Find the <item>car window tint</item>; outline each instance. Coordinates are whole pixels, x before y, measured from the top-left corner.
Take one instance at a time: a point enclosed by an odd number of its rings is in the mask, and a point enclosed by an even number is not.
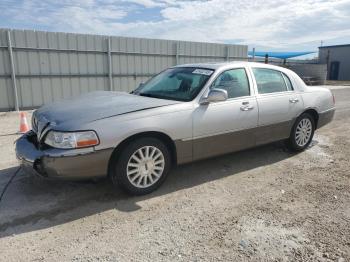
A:
[[[256,80],[258,91],[260,94],[269,93],[280,92],[287,91],[288,90],[285,82],[281,73],[281,72],[275,70],[262,68],[253,68],[253,72]]]
[[[153,88],[154,91],[161,91],[164,84],[165,85],[166,85],[168,89],[172,91],[176,91],[180,86],[182,81],[176,78],[168,78],[162,81],[163,82],[158,81],[154,83]]]
[[[249,96],[250,94],[249,84],[245,69],[241,68],[237,69],[228,70],[219,75],[214,82],[211,87],[212,88],[218,88],[226,90],[228,94],[228,98],[234,98],[244,96]]]
[[[190,101],[194,99],[206,83],[211,76],[214,71],[215,70],[202,68],[184,67],[176,67],[174,68],[167,69],[152,78],[135,90],[134,89],[133,93],[138,95],[166,99],[182,101]]]
[[[294,90],[290,80],[288,76],[286,74],[282,73],[283,76],[285,80],[285,82],[287,86],[287,88],[289,91]]]

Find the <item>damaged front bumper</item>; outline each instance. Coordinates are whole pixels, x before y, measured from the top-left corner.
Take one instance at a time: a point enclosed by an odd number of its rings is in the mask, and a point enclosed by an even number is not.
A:
[[[71,149],[41,148],[36,139],[36,135],[33,131],[29,131],[16,141],[16,156],[24,170],[27,172],[48,178],[77,179],[83,179],[106,176],[108,169],[108,163],[113,150],[114,149],[94,150],[94,148],[76,149]]]

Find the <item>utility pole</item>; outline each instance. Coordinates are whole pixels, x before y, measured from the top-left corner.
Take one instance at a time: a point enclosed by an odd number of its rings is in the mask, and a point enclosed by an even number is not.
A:
[[[327,81],[330,77],[330,51],[328,48],[327,53],[326,59],[327,69]]]
[[[108,36],[107,41],[107,47],[108,65],[108,71],[109,87],[109,91],[113,91],[113,77],[112,72],[113,74],[112,65],[112,59],[111,42],[111,38],[112,37]]]
[[[12,45],[11,37],[11,33],[8,29],[7,33],[8,49],[10,61],[11,71],[11,76],[13,88],[14,94],[15,111],[19,111],[18,91],[17,88],[16,81],[16,77],[14,61]]]

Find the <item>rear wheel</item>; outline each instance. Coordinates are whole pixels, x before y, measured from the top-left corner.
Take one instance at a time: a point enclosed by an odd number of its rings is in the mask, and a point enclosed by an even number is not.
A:
[[[164,181],[170,169],[171,162],[170,153],[168,149],[163,142],[155,138],[142,138],[131,142],[126,146],[124,148],[119,156],[111,159],[110,177],[114,185],[120,186],[120,187],[129,193],[136,195],[148,194],[158,188]]]
[[[289,138],[286,142],[287,147],[291,150],[294,151],[301,151],[308,147],[312,140],[314,134],[315,128],[315,121],[313,117],[309,114],[305,113],[300,116],[297,119],[293,127]]]

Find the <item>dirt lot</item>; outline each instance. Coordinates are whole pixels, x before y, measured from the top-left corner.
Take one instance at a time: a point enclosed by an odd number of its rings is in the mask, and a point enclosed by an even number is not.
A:
[[[299,154],[293,154],[285,150],[281,143],[274,144],[180,167],[173,171],[163,186],[153,194],[141,197],[130,197],[113,188],[108,180],[81,183],[48,181],[27,175],[21,171],[10,186],[0,206],[0,261],[139,261],[244,261],[248,260],[267,261],[350,261],[350,88],[333,90],[337,103],[336,118],[331,124],[317,131],[312,144],[308,150]],[[12,134],[18,129],[18,113],[0,113],[0,192],[17,167],[13,142],[18,136]]]

